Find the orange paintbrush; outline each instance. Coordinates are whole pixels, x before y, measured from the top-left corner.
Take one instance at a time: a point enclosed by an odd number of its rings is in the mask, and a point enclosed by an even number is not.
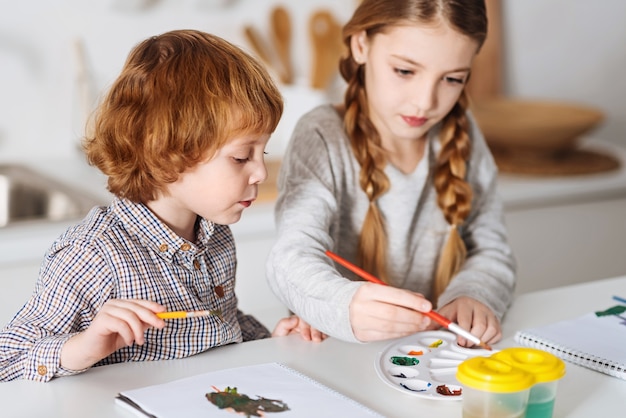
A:
[[[444,327],[458,335],[467,339],[475,344],[488,350],[492,350],[492,348],[487,344],[483,342],[477,337],[462,328],[457,324],[434,311],[430,311],[428,312],[420,312]],[[383,285],[387,285],[388,284],[369,273],[327,249],[326,255],[338,263],[367,281]]]

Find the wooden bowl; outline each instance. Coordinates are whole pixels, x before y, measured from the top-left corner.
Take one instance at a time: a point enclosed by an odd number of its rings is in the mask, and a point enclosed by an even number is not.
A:
[[[492,151],[515,153],[552,155],[562,153],[575,148],[577,139],[600,123],[605,118],[602,112],[592,108],[566,103],[542,101],[527,101],[508,98],[494,98],[472,103],[471,109]]]

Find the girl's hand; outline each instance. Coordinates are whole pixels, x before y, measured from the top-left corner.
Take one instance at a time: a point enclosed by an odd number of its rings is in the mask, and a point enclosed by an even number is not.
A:
[[[306,341],[320,342],[327,338],[327,335],[316,329],[311,327],[310,325],[297,316],[294,315],[290,317],[281,319],[277,324],[272,334],[272,337],[284,336],[295,333],[299,333]]]
[[[420,313],[432,310],[432,304],[420,294],[397,288],[370,283],[364,283],[356,292],[350,304],[350,320],[355,337],[362,342],[390,339],[409,335],[427,328],[430,324],[430,319]]]
[[[470,297],[460,297],[439,309],[438,312],[454,322],[487,344],[492,344],[498,342],[502,336],[500,322],[489,308],[480,302]],[[458,344],[462,346],[473,346],[473,343],[459,336],[457,339]]]
[[[156,313],[165,311],[165,307],[154,302],[143,300],[129,300],[113,299],[106,302],[102,307],[86,330],[69,339],[64,345],[61,352],[61,366],[71,370],[81,370],[87,368],[121,348],[136,343],[141,346],[144,342],[144,333],[149,327],[164,328],[165,321],[157,317]]]

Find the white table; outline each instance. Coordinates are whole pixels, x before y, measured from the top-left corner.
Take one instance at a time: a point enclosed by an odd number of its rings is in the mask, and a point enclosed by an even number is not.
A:
[[[95,368],[80,375],[55,379],[47,384],[20,380],[0,384],[0,416],[9,418],[22,417],[124,417],[132,416],[113,401],[119,391],[165,382],[217,369],[275,361],[281,362],[366,405],[388,417],[420,416],[429,417],[461,417],[461,403],[454,401],[444,402],[418,398],[394,389],[379,379],[373,366],[377,355],[390,341],[367,344],[350,344],[331,339],[319,344],[305,342],[296,336],[263,340],[218,348],[190,358],[179,360],[120,364]],[[517,330],[571,317],[613,305],[612,295],[626,296],[626,276],[531,293],[518,297],[504,321],[504,339],[496,348],[516,345],[512,337]],[[567,363],[567,375],[560,382],[555,409],[555,417],[600,417],[617,416],[626,409],[626,381]]]

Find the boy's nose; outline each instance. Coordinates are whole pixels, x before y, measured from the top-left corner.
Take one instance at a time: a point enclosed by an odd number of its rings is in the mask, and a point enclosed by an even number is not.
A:
[[[266,166],[264,162],[259,162],[261,163],[258,163],[253,172],[250,178],[250,183],[253,184],[258,184],[263,182],[267,179],[268,175],[267,167]]]

